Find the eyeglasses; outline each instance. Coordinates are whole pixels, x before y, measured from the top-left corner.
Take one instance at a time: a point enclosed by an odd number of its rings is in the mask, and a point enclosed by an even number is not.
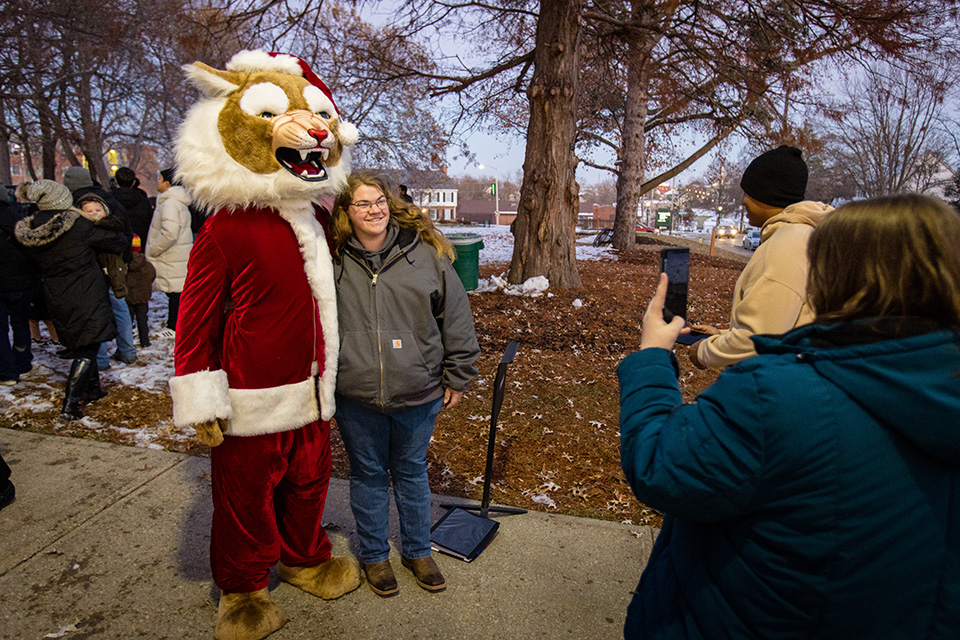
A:
[[[387,207],[387,201],[386,197],[382,197],[374,202],[363,201],[354,203],[349,203],[361,212],[367,213],[371,211],[375,208],[379,208],[382,209]]]

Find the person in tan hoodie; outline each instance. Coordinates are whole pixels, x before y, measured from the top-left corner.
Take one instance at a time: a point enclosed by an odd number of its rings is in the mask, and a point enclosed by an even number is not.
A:
[[[688,354],[692,363],[699,368],[720,369],[737,363],[756,354],[751,337],[758,334],[782,334],[813,319],[813,313],[806,301],[806,285],[809,264],[806,255],[808,240],[817,224],[833,209],[827,204],[804,200],[809,171],[799,149],[784,144],[755,158],[744,171],[740,185],[745,194],[742,202],[751,225],[761,228],[761,243],[739,277],[735,287],[729,329],[721,330],[708,325],[693,325],[695,329],[712,335],[690,346]]]

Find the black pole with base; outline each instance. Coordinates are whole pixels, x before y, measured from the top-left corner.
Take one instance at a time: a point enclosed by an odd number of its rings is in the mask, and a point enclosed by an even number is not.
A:
[[[490,496],[495,445],[496,441],[496,426],[503,402],[504,397],[507,366],[514,360],[518,347],[518,342],[510,342],[507,346],[498,367],[494,384],[492,408],[484,480],[483,496],[480,505],[441,503],[440,507],[447,508],[455,507],[466,510],[479,511],[481,516],[486,518],[490,511],[504,515],[525,514],[527,510],[519,508],[490,506]]]
[[[506,507],[491,507],[489,503],[494,451],[496,436],[496,425],[503,401],[507,365],[513,361],[519,343],[511,342],[507,347],[499,365],[495,379],[484,483],[483,497],[480,506],[465,504],[441,504],[440,506],[449,510],[432,526],[430,539],[432,549],[471,563],[490,543],[496,537],[500,523],[488,517],[489,512],[506,515],[527,513],[525,509]],[[471,512],[480,510],[479,516]]]

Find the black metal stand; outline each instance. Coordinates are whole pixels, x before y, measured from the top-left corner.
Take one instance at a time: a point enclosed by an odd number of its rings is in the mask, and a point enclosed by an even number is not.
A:
[[[459,508],[467,510],[478,511],[482,517],[486,517],[489,511],[507,515],[528,513],[525,509],[509,507],[490,507],[490,495],[496,435],[496,426],[504,398],[507,366],[513,362],[518,346],[518,342],[510,342],[507,346],[498,367],[495,378],[486,463],[483,494],[480,505],[441,503],[442,508]]]

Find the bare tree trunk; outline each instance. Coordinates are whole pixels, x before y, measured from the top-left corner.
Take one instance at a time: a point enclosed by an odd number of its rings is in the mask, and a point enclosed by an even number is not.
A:
[[[103,143],[101,135],[101,129],[95,118],[93,111],[93,99],[90,87],[90,73],[84,73],[80,78],[77,88],[78,105],[82,136],[80,146],[86,158],[92,178],[104,188],[108,188],[109,172],[103,157]]]
[[[647,117],[649,93],[646,74],[642,71],[643,53],[631,45],[627,76],[627,95],[625,109],[623,144],[620,170],[617,182],[617,202],[612,244],[618,250],[629,250],[635,247],[636,241],[636,222],[638,207],[642,196],[646,159],[646,141],[645,122]]]
[[[42,174],[44,179],[56,180],[56,146],[57,142],[52,130],[52,125],[44,115],[40,113],[40,132],[41,152]]]
[[[575,232],[579,201],[579,188],[575,174],[577,163],[574,148],[577,125],[576,116],[579,99],[579,73],[582,0],[542,0],[537,28],[534,73],[528,92],[530,111],[523,179],[517,217],[514,223],[514,249],[508,280],[515,285],[535,276],[546,276],[553,287],[570,288],[582,286],[576,265]]]
[[[656,33],[655,29],[635,29],[628,43],[627,78],[627,90],[624,119],[621,164],[617,182],[617,202],[612,243],[615,249],[624,251],[634,249],[636,242],[636,220],[638,207],[643,193],[646,159],[646,124],[650,94],[650,77],[648,68],[651,58],[652,49],[656,41],[650,34]],[[634,0],[631,18],[639,25],[656,24],[656,7],[648,0]]]
[[[6,112],[4,103],[0,99],[0,123],[4,123],[0,128],[0,150],[4,150],[0,155],[0,180],[4,186],[12,183],[11,167],[10,160],[10,139],[9,130],[6,125]]]

